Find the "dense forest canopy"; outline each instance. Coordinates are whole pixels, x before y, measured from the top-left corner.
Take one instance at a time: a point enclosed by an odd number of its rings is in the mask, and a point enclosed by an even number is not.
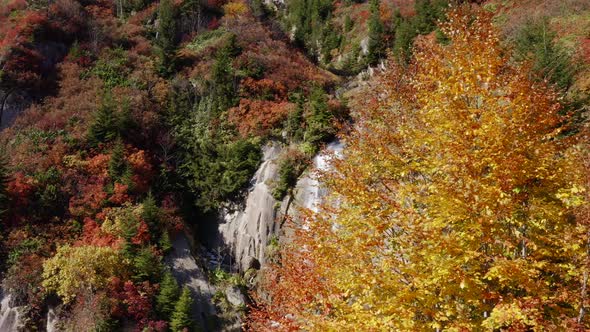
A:
[[[586,1],[308,0],[267,1],[187,0],[68,0],[44,1],[8,0],[0,3],[0,330],[48,331],[228,331],[245,329],[255,331],[357,331],[589,330],[588,312],[590,161],[588,114],[590,79],[590,5]],[[246,220],[232,236],[244,236],[258,254],[247,267],[236,267],[236,243],[229,242],[229,257],[213,238],[230,215]],[[322,148],[331,141],[343,145],[343,152],[329,158]],[[321,204],[310,210],[298,200],[304,192]],[[273,217],[272,232],[260,227],[264,214]],[[263,211],[245,212],[251,201]]]

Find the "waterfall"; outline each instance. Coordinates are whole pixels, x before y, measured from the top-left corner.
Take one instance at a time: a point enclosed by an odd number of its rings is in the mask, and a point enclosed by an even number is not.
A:
[[[315,156],[313,160],[313,169],[305,176],[301,178],[298,182],[295,190],[296,194],[295,200],[298,206],[317,212],[323,198],[327,194],[325,190],[321,185],[319,181],[317,171],[327,171],[330,167],[330,158],[341,158],[344,145],[339,141],[334,141],[327,145],[324,151]]]
[[[17,331],[21,325],[20,319],[21,315],[20,311],[20,307],[13,306],[12,300],[12,296],[9,294],[4,294],[0,289],[0,331],[5,332],[13,332]]]
[[[55,311],[54,307],[50,306],[48,308],[47,318],[46,331],[49,332],[56,332],[58,331],[57,326],[58,320],[58,316],[55,312]]]

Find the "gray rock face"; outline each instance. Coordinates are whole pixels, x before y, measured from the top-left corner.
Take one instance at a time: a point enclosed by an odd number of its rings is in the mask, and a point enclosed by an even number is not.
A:
[[[222,242],[229,248],[234,259],[237,271],[244,272],[251,268],[259,268],[267,263],[266,248],[271,238],[279,236],[281,231],[281,221],[285,214],[295,215],[300,207],[316,210],[326,192],[318,182],[316,170],[327,170],[331,156],[341,156],[343,145],[337,141],[327,145],[326,150],[316,156],[313,161],[313,168],[299,179],[294,191],[294,197],[287,197],[282,203],[272,197],[270,184],[278,179],[278,169],[277,160],[283,149],[276,143],[271,143],[264,148],[264,157],[263,162],[252,180],[253,185],[247,197],[245,209],[231,213],[226,211],[222,215],[218,229],[222,237]]]
[[[12,124],[19,114],[23,112],[30,103],[30,98],[22,93],[21,94],[14,92],[9,95],[5,101],[5,92],[0,91],[0,111],[1,115],[0,120],[0,130],[6,128]]]
[[[215,309],[212,303],[212,297],[215,292],[214,287],[210,284],[204,271],[197,263],[192,253],[190,242],[186,235],[180,234],[173,239],[173,250],[166,258],[167,265],[171,268],[171,272],[178,282],[181,287],[187,286],[191,291],[193,299],[193,318],[197,326],[203,331],[209,331],[208,319],[215,315]]]
[[[4,294],[0,289],[0,331],[5,332],[15,332],[19,330],[22,326],[20,319],[21,315],[21,308],[13,305],[12,300],[12,296],[9,294]]]
[[[263,148],[263,161],[252,180],[252,186],[246,200],[245,209],[234,212],[224,211],[221,216],[220,224],[218,229],[223,241],[230,251],[235,260],[235,266],[239,272],[243,272],[257,264],[261,265],[265,263],[265,249],[270,238],[278,233],[278,226],[276,222],[278,201],[274,199],[271,193],[270,183],[277,178],[278,168],[276,161],[282,150],[278,143],[271,143]]]
[[[233,305],[234,307],[238,307],[246,305],[246,299],[244,295],[241,290],[237,287],[233,286],[234,287],[228,287],[225,293],[226,293],[226,297],[229,303]]]

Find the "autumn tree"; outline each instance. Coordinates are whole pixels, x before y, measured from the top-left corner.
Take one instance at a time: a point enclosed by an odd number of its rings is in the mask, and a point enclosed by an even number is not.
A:
[[[123,274],[126,270],[126,264],[122,256],[117,250],[107,246],[102,247],[88,246],[73,247],[66,245],[58,248],[57,253],[43,264],[43,286],[48,291],[54,291],[67,303],[72,301],[77,294],[85,290],[95,290],[107,285],[111,277]]]
[[[587,330],[590,326],[587,316],[588,218],[579,212],[588,206],[587,185],[583,159],[587,154],[580,145],[581,136],[564,136],[558,95],[550,87],[530,79],[530,67],[508,61],[510,50],[502,47],[490,12],[460,7],[450,11],[448,23],[441,24],[440,29],[449,39],[448,46],[432,41],[421,44],[407,71],[392,63],[388,73],[381,78],[371,107],[357,107],[355,130],[346,139],[347,148],[342,160],[333,160],[334,171],[323,177],[332,195],[320,211],[300,221],[295,241],[282,252],[282,265],[268,275],[268,299],[252,314],[251,330],[365,331],[420,330]]]

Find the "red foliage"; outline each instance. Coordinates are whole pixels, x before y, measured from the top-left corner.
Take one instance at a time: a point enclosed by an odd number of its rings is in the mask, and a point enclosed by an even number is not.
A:
[[[118,238],[114,235],[103,232],[98,224],[93,220],[87,217],[84,219],[84,223],[83,232],[81,238],[76,243],[77,246],[90,245],[101,247],[108,246],[108,247],[119,248],[122,243],[122,239]]]
[[[17,172],[8,184],[7,189],[10,200],[11,207],[9,210],[9,214],[6,219],[13,222],[15,224],[25,220],[32,195],[35,191],[34,180],[21,172]]]
[[[168,323],[165,321],[160,321],[162,320],[158,321],[149,321],[145,327],[143,332],[164,332],[168,331]]]
[[[156,331],[161,331],[162,323],[150,320],[153,314],[152,300],[157,290],[157,286],[151,285],[147,280],[140,284],[136,285],[131,281],[127,281],[123,283],[121,279],[115,277],[111,281],[109,288],[109,296],[118,301],[117,305],[112,308],[112,315],[116,317],[130,317],[138,322],[135,331],[143,331],[145,327],[151,326]]]
[[[134,189],[137,193],[146,193],[149,189],[150,183],[153,178],[154,174],[154,169],[152,165],[149,161],[147,154],[144,150],[140,150],[136,152],[129,155],[127,159],[130,164],[133,171],[133,175]]]
[[[215,17],[213,17],[209,23],[208,22],[207,28],[211,30],[217,29],[220,25],[219,20]]]
[[[260,97],[267,99],[281,100],[285,98],[287,94],[287,90],[285,86],[280,82],[265,78],[258,80],[248,77],[241,81],[240,89],[241,87],[240,93],[244,98],[255,97],[253,98]]]
[[[119,183],[115,183],[114,186],[113,193],[109,199],[109,203],[110,202],[117,205],[121,205],[126,202],[129,202],[131,199],[129,195],[128,194],[128,186],[124,184]]]
[[[78,182],[75,192],[75,196],[70,199],[69,208],[70,213],[74,216],[92,216],[100,210],[106,201],[107,197],[107,193],[103,190],[106,183],[105,177],[97,178],[93,178],[87,179],[80,179],[81,182]]]
[[[144,222],[146,221],[141,220],[138,227],[136,235],[131,239],[132,244],[141,245],[149,243],[150,239],[151,239],[148,225]]]
[[[239,105],[229,110],[229,120],[236,125],[239,131],[242,136],[247,136],[251,134],[263,136],[267,134],[269,130],[276,127],[280,122],[284,120],[293,108],[293,104],[288,102],[278,102],[263,100],[259,100],[241,99]]]

